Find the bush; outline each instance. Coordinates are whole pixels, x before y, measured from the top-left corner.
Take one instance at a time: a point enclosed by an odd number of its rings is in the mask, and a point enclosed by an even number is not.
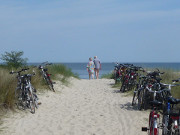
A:
[[[17,51],[12,51],[9,53],[10,52],[5,52],[5,54],[2,54],[2,55],[1,59],[6,63],[7,67],[12,68],[16,68],[16,69],[25,65],[28,59],[26,58],[22,58],[22,55],[25,53],[23,51],[15,52]]]

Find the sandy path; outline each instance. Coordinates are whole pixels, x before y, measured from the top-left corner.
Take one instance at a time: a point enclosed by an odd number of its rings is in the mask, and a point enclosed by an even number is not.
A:
[[[40,97],[42,104],[36,112],[35,114],[28,113],[16,113],[5,119],[3,126],[4,131],[0,133],[7,135],[135,135],[148,134],[141,132],[141,127],[147,125],[148,112],[142,112],[132,109],[131,104],[132,97],[127,97],[121,93],[117,93],[117,89],[111,88],[110,84],[114,83],[114,80],[101,79],[99,80],[72,80],[72,86],[68,87],[62,88],[58,82],[55,86],[58,92],[54,93],[52,92],[48,92]]]

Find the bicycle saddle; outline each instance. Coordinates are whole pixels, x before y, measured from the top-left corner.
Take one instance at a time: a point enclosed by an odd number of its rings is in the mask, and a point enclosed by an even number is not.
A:
[[[177,112],[171,111],[170,113],[170,117],[171,116],[177,117],[180,116],[180,113],[176,111]]]
[[[150,101],[149,104],[152,106],[161,106],[162,104],[162,102],[155,100],[154,101]]]
[[[49,70],[46,68],[42,70],[47,71]]]
[[[176,99],[172,97],[169,97],[168,100],[169,103],[172,104],[176,104],[180,103],[180,99]]]

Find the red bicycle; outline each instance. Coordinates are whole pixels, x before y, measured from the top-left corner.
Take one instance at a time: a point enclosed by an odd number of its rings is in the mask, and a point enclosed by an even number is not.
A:
[[[149,115],[149,125],[148,129],[147,127],[142,127],[142,131],[146,131],[147,132],[148,130],[148,135],[159,135],[159,129],[162,125],[160,122],[160,114],[158,114],[159,110],[158,112],[160,106],[162,106],[162,102],[160,102],[156,100],[155,101],[151,101],[150,104],[151,106],[152,104],[153,108]]]

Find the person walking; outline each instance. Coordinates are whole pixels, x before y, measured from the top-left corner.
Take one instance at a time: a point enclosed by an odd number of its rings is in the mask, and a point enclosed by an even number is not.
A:
[[[89,81],[91,78],[94,79],[94,63],[91,57],[90,56],[89,61],[87,65],[87,70],[89,74]]]
[[[98,60],[97,56],[94,56],[94,62],[93,60],[95,67],[94,71],[95,69],[95,73],[96,79],[99,79],[99,70],[101,70],[101,63],[99,59]]]

